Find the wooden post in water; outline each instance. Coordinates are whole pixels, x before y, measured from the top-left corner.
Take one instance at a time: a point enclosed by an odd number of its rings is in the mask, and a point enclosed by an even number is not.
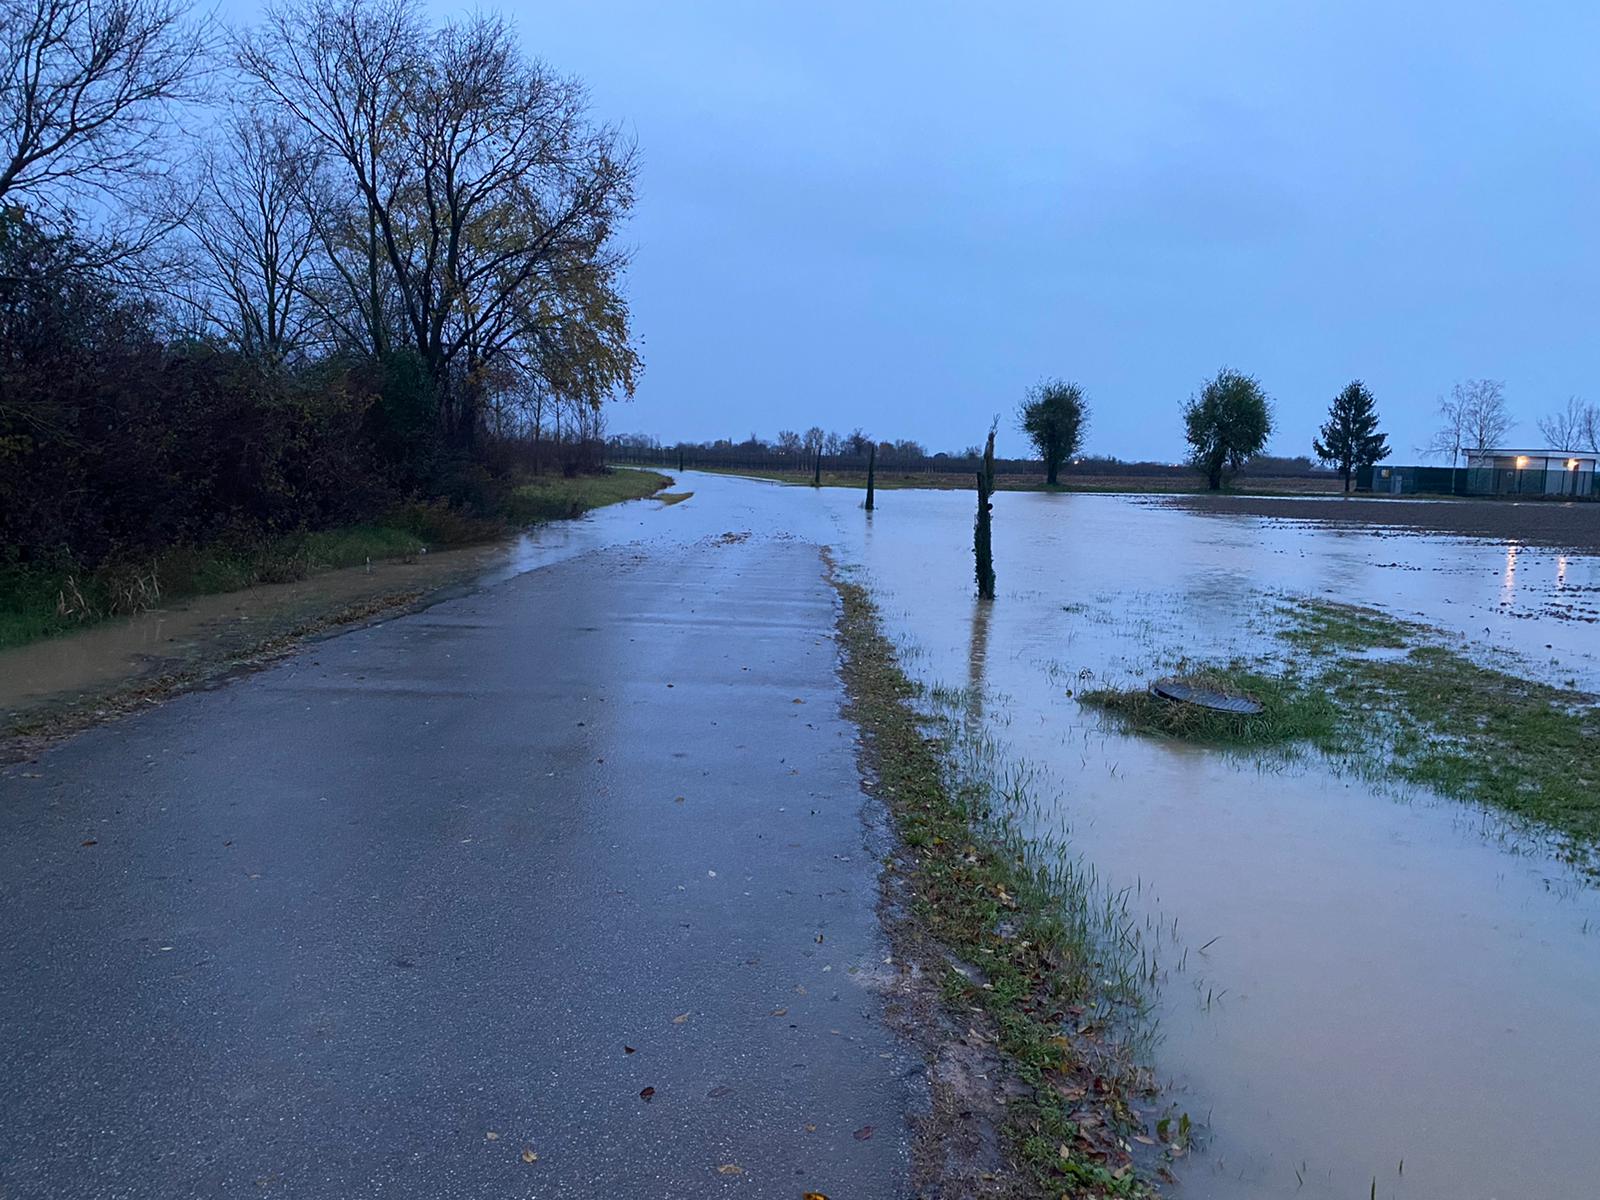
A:
[[[866,495],[864,507],[866,511],[874,511],[874,486],[875,466],[876,444],[869,449],[869,461],[867,474]]]
[[[684,452],[680,448],[678,456],[678,469],[680,473],[684,470]]]
[[[820,487],[821,462],[822,454],[822,447],[820,443],[816,447],[814,462],[814,468],[813,487]]]
[[[992,425],[987,439],[982,468],[977,473],[978,500],[974,534],[975,566],[979,597],[992,600],[995,595],[995,575],[992,556],[991,527],[992,507],[991,500],[994,478],[994,451],[995,429]]]

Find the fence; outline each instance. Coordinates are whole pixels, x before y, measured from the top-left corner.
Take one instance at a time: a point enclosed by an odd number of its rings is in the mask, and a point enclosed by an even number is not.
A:
[[[1506,469],[1475,467],[1465,471],[1467,493],[1475,495],[1503,495],[1536,497],[1594,499],[1594,471]]]
[[[1595,489],[1593,471],[1562,470],[1502,469],[1479,467],[1383,466],[1358,470],[1355,483],[1358,490],[1379,494],[1412,495],[1504,496],[1559,499],[1598,499],[1600,495]]]

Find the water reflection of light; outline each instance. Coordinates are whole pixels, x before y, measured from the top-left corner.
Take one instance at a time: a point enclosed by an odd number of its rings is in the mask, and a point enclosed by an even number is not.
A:
[[[1568,563],[1568,558],[1565,554],[1557,556],[1557,587],[1564,587]]]
[[[1502,601],[1508,603],[1512,600],[1515,589],[1515,578],[1517,557],[1521,547],[1515,543],[1508,543],[1506,553],[1506,563],[1502,583]]]

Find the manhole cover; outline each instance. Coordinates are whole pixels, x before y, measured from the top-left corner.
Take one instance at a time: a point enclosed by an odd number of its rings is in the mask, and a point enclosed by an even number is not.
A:
[[[1175,677],[1169,677],[1152,682],[1149,690],[1155,695],[1171,701],[1195,705],[1216,711],[1240,715],[1255,715],[1263,712],[1263,706],[1260,702],[1245,696],[1231,694],[1184,681]]]

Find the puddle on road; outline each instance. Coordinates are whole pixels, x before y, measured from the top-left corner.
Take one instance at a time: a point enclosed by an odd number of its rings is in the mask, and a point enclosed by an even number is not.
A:
[[[253,647],[358,604],[409,594],[441,596],[466,588],[491,585],[585,551],[638,537],[650,527],[650,515],[662,506],[648,499],[600,509],[576,520],[551,523],[497,543],[421,555],[410,561],[390,560],[363,567],[325,571],[299,581],[253,587],[236,592],[189,597],[132,617],[101,622],[69,636],[52,638],[0,652],[0,718],[13,719],[67,708],[130,684],[203,665],[215,666],[250,652]]]
[[[686,542],[750,530],[830,542],[876,592],[889,634],[915,649],[904,665],[922,681],[981,692],[974,718],[1049,784],[1031,817],[1040,835],[1068,833],[1071,847],[1152,926],[1179,930],[1152,949],[1162,960],[1156,1071],[1172,1083],[1171,1102],[1207,1128],[1208,1144],[1181,1163],[1178,1195],[1219,1200],[1272,1198],[1588,1196],[1595,1193],[1600,1157],[1590,1114],[1600,1043],[1600,891],[1582,884],[1540,844],[1465,805],[1378,787],[1315,762],[1259,762],[1115,733],[1071,698],[1082,672],[1096,680],[1140,680],[1174,648],[1199,657],[1257,648],[1267,596],[1289,592],[1369,605],[1453,633],[1470,652],[1548,680],[1600,691],[1595,630],[1554,610],[1600,596],[1600,560],[1486,541],[1278,524],[1141,506],[1129,497],[999,493],[994,527],[1000,599],[989,609],[972,600],[970,494],[884,490],[871,517],[859,510],[860,494],[686,473],[677,485],[696,494],[680,505],[629,504],[537,531],[509,546],[430,557],[426,563],[320,576],[283,592],[360,599],[370,587],[485,586],[586,550],[647,538]],[[5,698],[174,659],[278,603],[257,594],[222,596],[47,645],[60,661],[25,680],[0,659]]]

